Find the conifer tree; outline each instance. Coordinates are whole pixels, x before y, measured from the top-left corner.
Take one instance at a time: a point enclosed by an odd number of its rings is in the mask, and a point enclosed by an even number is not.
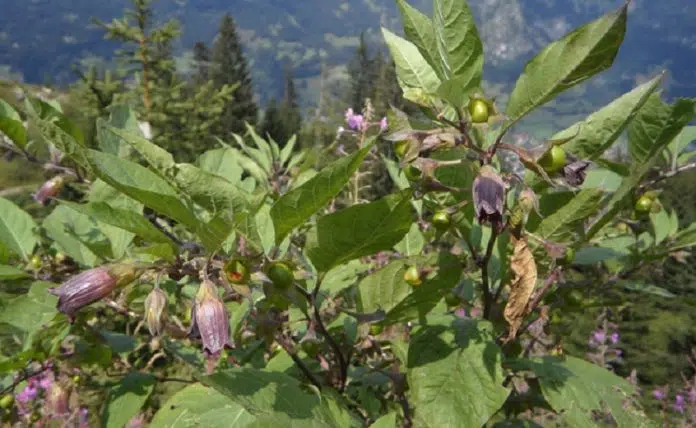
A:
[[[286,141],[286,136],[285,125],[279,104],[277,99],[273,98],[268,102],[260,128],[260,135],[265,138],[269,136],[275,141],[280,144],[284,144]]]
[[[257,121],[258,108],[254,98],[251,74],[236,30],[236,26],[231,15],[227,13],[222,19],[218,36],[213,45],[212,51],[210,76],[217,86],[239,84],[233,95],[233,99],[225,107],[220,122],[216,127],[215,133],[224,138],[229,138],[232,133],[245,133],[246,129],[244,124],[245,120],[254,126]]]
[[[277,143],[282,146],[294,135],[298,135],[302,125],[302,117],[300,111],[298,100],[298,96],[291,68],[286,65],[285,70],[284,98],[281,110],[281,114],[284,127],[284,134],[282,140],[276,140]]]
[[[210,60],[210,52],[207,46],[204,42],[198,41],[193,48],[193,65],[194,69],[193,76],[193,80],[196,85],[201,85],[208,81],[210,76],[209,72]]]
[[[363,107],[365,100],[372,95],[373,67],[373,62],[370,57],[369,50],[364,33],[361,33],[359,44],[354,56],[349,63],[348,70],[350,77],[348,100],[348,104],[356,111],[361,111]]]

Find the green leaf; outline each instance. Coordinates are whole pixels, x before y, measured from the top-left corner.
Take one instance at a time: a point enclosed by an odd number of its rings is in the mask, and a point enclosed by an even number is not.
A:
[[[444,75],[447,79],[466,75],[467,81],[480,81],[484,63],[483,46],[478,34],[475,21],[466,1],[456,0],[433,0],[433,25],[440,65]]]
[[[150,425],[153,428],[186,428],[190,427],[231,428],[242,428],[247,427],[257,419],[248,412],[244,408],[216,390],[199,384],[193,384],[176,393],[168,400],[164,404],[155,415]]]
[[[337,294],[346,288],[356,283],[360,276],[370,269],[371,264],[367,263],[363,263],[359,260],[354,260],[337,266],[328,271],[324,277],[321,286],[322,292],[333,294]]]
[[[434,30],[431,19],[409,4],[404,0],[397,0],[397,4],[400,10],[401,14],[404,31],[407,39],[416,46],[424,58],[435,70],[441,78],[445,77],[442,71],[439,57],[437,53],[438,49]]]
[[[445,81],[444,80],[437,90],[436,94],[457,108],[462,108],[468,103],[470,95],[480,88],[481,82],[481,74],[478,68],[473,67],[469,69],[467,74],[459,75]]]
[[[18,148],[23,149],[26,147],[27,140],[26,131],[20,116],[14,108],[2,99],[0,99],[0,133],[4,133]]]
[[[540,238],[554,242],[566,242],[571,239],[577,226],[582,226],[582,221],[585,220],[596,213],[604,193],[596,189],[588,189],[581,191],[566,203],[555,210],[552,214],[547,216],[540,222],[536,228],[532,228],[530,223],[529,230]]]
[[[122,159],[110,154],[89,150],[88,156],[97,176],[110,185],[152,209],[173,219],[185,225],[193,231],[197,230],[199,223],[195,216],[179,198],[175,189],[159,176],[146,168],[134,162]]]
[[[619,281],[618,285],[623,288],[630,291],[666,298],[673,298],[677,296],[671,292],[661,287],[655,285],[642,282],[637,282],[626,280],[622,281]]]
[[[340,192],[353,174],[360,166],[363,160],[377,140],[373,138],[367,142],[363,148],[351,155],[342,158],[324,168],[308,181],[302,185],[291,190],[279,198],[271,209],[275,233],[276,244],[280,244],[285,237],[296,227],[302,224],[315,213],[324,206]]]
[[[371,203],[355,205],[345,209],[319,218],[315,226],[308,232],[305,247],[305,252],[318,271],[326,271],[339,264],[361,257],[389,249],[401,240],[408,231],[412,222],[412,208],[410,202],[411,191],[404,191],[403,193],[390,195]]]
[[[412,223],[409,231],[401,241],[394,246],[394,250],[395,250],[405,256],[412,256],[420,254],[422,252],[425,245],[425,239],[416,222]]]
[[[58,298],[47,292],[48,288],[55,287],[56,284],[38,281],[32,284],[27,294],[19,296],[9,301],[7,305],[0,313],[0,324],[8,324],[18,329],[28,336],[35,332],[40,330],[52,320],[57,313],[56,307]]]
[[[488,322],[469,320],[456,320],[451,327],[442,325],[426,326],[416,332],[410,340],[408,352],[408,382],[410,390],[409,403],[415,407],[415,426],[424,427],[446,427],[450,426],[473,427],[483,426],[502,406],[510,392],[503,384],[505,377],[502,366],[502,354],[495,342],[493,328]]]
[[[696,223],[692,223],[691,225],[686,228],[682,230],[673,238],[674,240],[669,245],[669,251],[675,251],[691,247],[696,245]]]
[[[279,164],[284,167],[288,162],[293,154],[294,149],[297,142],[297,138],[294,134],[286,143],[281,150],[279,154]]]
[[[622,254],[610,248],[598,247],[587,247],[578,251],[575,256],[572,263],[575,265],[594,265],[603,261],[618,258],[622,256]]]
[[[670,234],[672,225],[669,214],[667,213],[666,209],[662,209],[659,213],[650,213],[650,220],[655,241],[655,245],[661,244]]]
[[[575,30],[544,48],[540,53],[527,63],[510,96],[506,111],[508,121],[505,126],[506,129],[537,107],[549,101],[561,92],[582,82],[611,66],[623,40],[626,26],[628,2],[616,11],[608,14]]]
[[[103,118],[98,118],[96,122],[97,140],[101,151],[123,158],[127,158],[131,152],[131,147],[125,139],[109,131],[111,128],[120,129],[135,134],[140,135],[137,119],[133,110],[126,105],[118,105],[111,108],[110,115],[108,121]]]
[[[631,396],[637,393],[636,388],[626,380],[603,368],[578,358],[568,356],[564,360],[553,357],[547,357],[531,361],[520,362],[519,367],[532,371],[538,376],[541,389],[545,399],[556,412],[560,413],[567,424],[574,427],[595,427],[599,424],[593,416],[593,412],[609,411],[616,422],[616,426],[630,428],[641,426],[646,419],[645,414],[635,409],[628,403]]]
[[[110,133],[117,138],[131,146],[141,157],[157,171],[161,174],[165,174],[170,168],[174,167],[175,163],[172,155],[164,149],[160,147],[143,137],[139,130],[124,129],[120,129],[109,124],[104,124],[102,134],[99,136],[105,137]]]
[[[154,389],[155,383],[155,378],[148,374],[134,372],[128,374],[119,384],[111,388],[104,410],[103,419],[106,428],[122,428],[129,422],[131,418],[137,414],[143,406]]]
[[[27,278],[32,276],[22,270],[12,266],[6,265],[0,265],[0,281],[10,281]]]
[[[395,412],[391,412],[379,418],[373,423],[375,424],[370,425],[370,428],[397,428],[397,415]]]
[[[214,174],[223,178],[233,184],[239,183],[244,170],[238,163],[236,159],[239,154],[237,150],[230,148],[220,148],[207,151],[198,158],[198,166],[204,171]]]
[[[92,202],[85,204],[79,204],[65,201],[61,201],[61,204],[73,210],[88,216],[96,220],[130,232],[152,243],[166,243],[174,245],[170,238],[154,226],[140,213],[124,209],[119,209],[113,208],[105,202]]]
[[[660,98],[660,94],[654,93],[639,111],[629,128],[629,144],[634,161],[630,176],[623,179],[622,184],[607,203],[607,207],[603,214],[593,223],[587,234],[588,241],[610,221],[611,221],[630,199],[632,194],[643,178],[659,160],[663,150],[682,130],[695,116],[696,99],[679,99],[672,105],[665,104]]]
[[[563,145],[563,149],[579,158],[587,160],[597,160],[616,141],[661,82],[664,75],[660,75],[618,98],[603,108],[588,116],[585,120],[572,125],[567,129],[556,134],[550,139],[555,140],[561,140],[572,137],[570,141]]]
[[[585,180],[581,187],[583,189],[599,189],[608,192],[616,191],[620,186],[622,181],[622,177],[611,170],[597,168],[599,169],[593,169],[588,172]]]
[[[381,310],[389,312],[410,294],[412,290],[411,286],[404,281],[404,276],[407,266],[415,263],[415,260],[401,259],[403,260],[395,260],[373,273],[362,279],[358,285],[358,310],[363,313],[371,313]]]
[[[674,138],[672,142],[668,145],[667,150],[670,156],[669,162],[673,163],[678,163],[679,155],[688,147],[691,142],[696,141],[696,126],[688,126],[683,129],[681,133]]]
[[[100,231],[95,221],[86,215],[74,211],[62,205],[55,208],[53,212],[45,218],[42,225],[47,234],[64,253],[81,265],[91,267],[96,265],[100,258],[95,252],[100,252],[100,248],[104,247],[104,242],[108,246],[107,239]]]
[[[425,59],[416,46],[412,43],[396,35],[385,28],[382,28],[383,35],[396,65],[397,76],[400,86],[405,90],[408,88],[424,90],[426,94],[434,94],[440,85],[440,80],[432,67]]]
[[[7,199],[0,197],[0,242],[11,252],[28,261],[37,243],[37,239],[34,233],[36,225],[31,216],[16,205]]]
[[[250,368],[241,368],[221,371],[212,375],[202,377],[200,382],[215,389],[228,397],[258,418],[264,418],[267,426],[283,426],[269,424],[273,422],[286,422],[291,419],[303,422],[302,426],[311,423],[315,426],[340,427],[347,427],[356,426],[353,416],[334,399],[331,395],[308,392],[297,379],[279,372],[271,372]]]

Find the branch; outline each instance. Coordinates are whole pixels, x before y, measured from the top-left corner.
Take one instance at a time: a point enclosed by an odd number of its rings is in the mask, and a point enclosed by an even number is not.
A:
[[[320,390],[322,389],[322,385],[316,377],[298,356],[294,349],[287,342],[287,338],[281,335],[276,336],[276,340],[290,356],[293,361],[297,366],[310,381],[314,385]]]
[[[692,162],[667,172],[662,173],[657,177],[640,185],[638,188],[642,190],[646,188],[651,187],[660,182],[675,176],[679,174],[690,170],[696,168],[696,162]]]

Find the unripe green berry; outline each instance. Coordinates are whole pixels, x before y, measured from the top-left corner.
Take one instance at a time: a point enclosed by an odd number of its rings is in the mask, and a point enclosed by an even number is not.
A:
[[[469,113],[471,117],[472,123],[487,123],[490,115],[490,110],[488,104],[485,100],[479,99],[473,99],[469,102],[468,109]]]
[[[564,150],[559,146],[554,145],[546,152],[542,155],[538,162],[539,165],[548,173],[554,173],[562,169],[567,163],[567,158]]]
[[[288,264],[284,262],[275,262],[268,268],[267,275],[277,289],[286,289],[292,285],[294,281],[294,275],[292,270]]]
[[[439,211],[434,214],[432,219],[432,223],[435,228],[440,231],[445,231],[450,227],[451,223],[450,217],[448,213],[444,211]]]
[[[421,285],[423,281],[422,281],[419,269],[415,266],[411,266],[406,269],[404,275],[404,279],[407,283],[413,287],[417,287]]]

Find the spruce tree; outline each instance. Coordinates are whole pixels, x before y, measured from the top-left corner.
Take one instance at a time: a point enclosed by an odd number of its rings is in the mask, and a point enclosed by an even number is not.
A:
[[[359,44],[354,56],[349,63],[348,70],[350,78],[350,82],[348,94],[348,104],[356,111],[361,111],[364,105],[365,99],[371,97],[373,86],[373,62],[370,57],[368,48],[364,33],[361,33]]]
[[[281,114],[284,127],[284,134],[282,140],[276,140],[277,143],[282,146],[294,135],[298,135],[302,125],[302,117],[300,111],[297,92],[292,74],[292,70],[289,66],[285,66],[285,73],[284,98],[281,110]]]
[[[286,141],[286,135],[285,124],[278,101],[274,98],[268,102],[260,128],[260,135],[264,137],[264,138],[269,137],[280,144],[284,144]]]
[[[396,74],[395,65],[392,59],[380,50],[377,53],[373,62],[373,68],[374,80],[373,91],[370,98],[373,100],[373,105],[377,114],[381,116],[385,116],[391,105],[401,109],[403,102],[402,93],[397,81]]]
[[[193,48],[193,68],[194,66],[193,79],[194,83],[198,86],[203,84],[209,80],[210,75],[209,71],[210,61],[210,52],[207,46],[204,42],[198,41]]]
[[[214,43],[212,50],[210,75],[216,86],[239,84],[233,94],[233,98],[225,107],[220,122],[214,132],[224,138],[229,138],[232,133],[245,133],[246,129],[244,124],[245,120],[254,126],[257,121],[258,108],[255,102],[251,76],[247,61],[244,55],[233,18],[230,14],[226,14],[222,19],[218,36]]]

